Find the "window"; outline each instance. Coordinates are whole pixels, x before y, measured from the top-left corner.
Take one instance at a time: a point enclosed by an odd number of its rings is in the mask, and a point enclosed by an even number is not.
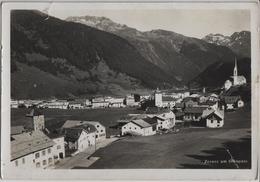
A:
[[[44,149],[42,152],[43,157],[44,155],[45,157],[46,152]]]
[[[39,158],[40,157],[40,153],[36,153],[35,156],[35,158]]]
[[[134,129],[136,130],[138,128],[135,127]]]
[[[52,158],[49,158],[48,161],[49,164],[53,163],[52,162]]]
[[[58,144],[57,149],[61,149],[61,146],[59,145]]]
[[[215,120],[211,120],[211,123],[215,122],[213,121]]]
[[[99,131],[102,132],[103,132],[103,130]]]
[[[128,128],[131,130],[131,127]]]
[[[43,162],[43,165],[46,165],[47,164],[46,160],[43,160],[42,164]]]
[[[37,162],[36,164],[36,168],[40,168],[40,162]]]
[[[18,166],[18,160],[16,160],[15,163],[16,166]]]
[[[126,127],[123,128],[126,129]]]
[[[99,128],[99,125],[97,125],[97,128]]]
[[[49,148],[48,151],[48,153],[51,153],[51,148]]]
[[[25,158],[22,158],[22,163],[25,164]]]
[[[98,135],[96,135],[96,138],[98,138]]]
[[[220,122],[221,121],[217,121],[218,125]]]

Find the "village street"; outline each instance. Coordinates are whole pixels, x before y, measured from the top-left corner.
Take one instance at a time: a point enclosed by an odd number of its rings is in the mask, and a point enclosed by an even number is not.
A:
[[[236,168],[248,168],[251,164],[250,158],[251,150],[251,139],[250,110],[248,106],[240,110],[225,114],[225,124],[223,128],[216,129],[202,128],[190,128],[182,129],[179,133],[175,134],[171,133],[162,135],[157,135],[145,137],[130,137],[116,142],[105,148],[99,150],[92,156],[97,157],[100,159],[90,166],[90,168],[142,168]]]
[[[56,169],[67,169],[85,167],[85,168],[90,166],[92,164],[97,160],[100,158],[96,157],[90,157],[95,151],[95,145],[87,150],[76,155],[72,157],[67,157],[64,159],[60,161],[55,166]],[[107,146],[118,139],[119,138],[110,138],[96,144],[96,150],[100,149]]]

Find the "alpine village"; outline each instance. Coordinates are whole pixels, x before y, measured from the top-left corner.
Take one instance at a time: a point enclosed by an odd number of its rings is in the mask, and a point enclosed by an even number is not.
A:
[[[245,76],[240,56],[232,56],[229,61],[232,66],[226,69],[228,77],[223,78],[219,86],[209,86],[199,81],[202,77],[211,78],[210,70],[201,74],[201,78],[196,80],[199,84],[195,85],[190,82],[184,86],[170,86],[166,83],[147,77],[150,83],[158,83],[143,89],[131,89],[131,92],[121,92],[121,94],[112,94],[116,92],[100,92],[96,95],[92,89],[90,94],[84,94],[61,96],[45,96],[41,98],[36,95],[22,96],[17,91],[15,84],[20,86],[17,80],[21,78],[20,70],[39,68],[36,62],[30,61],[30,65],[23,61],[16,61],[24,58],[19,55],[21,51],[14,44],[12,56],[14,60],[12,64],[12,90],[11,111],[11,163],[13,167],[46,169],[129,168],[246,168],[250,165],[250,157],[244,160],[244,156],[249,156],[249,149],[241,152],[234,152],[233,148],[249,148],[249,139],[238,142],[243,137],[250,135],[250,103],[251,81]],[[13,21],[12,32],[23,31],[18,23],[23,21],[18,18],[20,11],[12,15]],[[139,75],[134,79],[121,71],[121,77],[137,84],[143,84],[135,79],[140,79]],[[72,18],[65,23],[85,28],[91,29]],[[100,58],[100,70],[108,69],[104,62],[105,56]],[[33,11],[36,20],[45,14]],[[103,32],[98,28],[94,30],[107,36],[112,33]],[[214,72],[214,80],[221,76],[221,72]],[[40,87],[40,83],[34,81],[33,89]],[[204,41],[213,46],[213,42],[205,38]],[[57,92],[67,92],[67,89],[60,88]],[[50,46],[42,42],[37,43],[41,46]],[[220,164],[218,160],[226,160],[226,163]],[[72,71],[76,72],[76,66],[72,66]],[[46,73],[43,68],[38,74]],[[44,59],[44,57],[39,55],[35,58]],[[51,17],[49,21],[59,21]],[[54,87],[56,82],[50,82]],[[153,73],[160,75],[160,71]],[[59,74],[53,74],[58,78]],[[56,62],[61,61],[59,57]],[[95,57],[99,57],[97,52]],[[96,88],[101,90],[101,86]]]

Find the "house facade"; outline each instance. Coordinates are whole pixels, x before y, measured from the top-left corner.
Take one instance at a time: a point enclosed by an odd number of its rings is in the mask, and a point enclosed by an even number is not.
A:
[[[41,131],[31,131],[33,132],[28,132],[16,135],[11,136],[11,165],[15,167],[24,168],[47,168],[54,165],[54,155],[55,155],[53,147],[55,143]]]
[[[206,127],[211,128],[220,128],[224,126],[224,111],[222,110],[205,110],[202,117],[206,125]]]
[[[153,129],[152,125],[151,125],[143,120],[141,119],[137,119],[139,120],[133,120],[126,124],[122,126],[122,129],[121,134],[124,135],[128,134],[144,136],[148,136],[156,134],[156,129]]]

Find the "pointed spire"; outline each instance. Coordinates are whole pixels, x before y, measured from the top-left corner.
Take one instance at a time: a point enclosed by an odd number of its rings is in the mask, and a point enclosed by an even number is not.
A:
[[[237,60],[235,56],[235,63],[233,75],[234,77],[238,75],[237,66]]]

